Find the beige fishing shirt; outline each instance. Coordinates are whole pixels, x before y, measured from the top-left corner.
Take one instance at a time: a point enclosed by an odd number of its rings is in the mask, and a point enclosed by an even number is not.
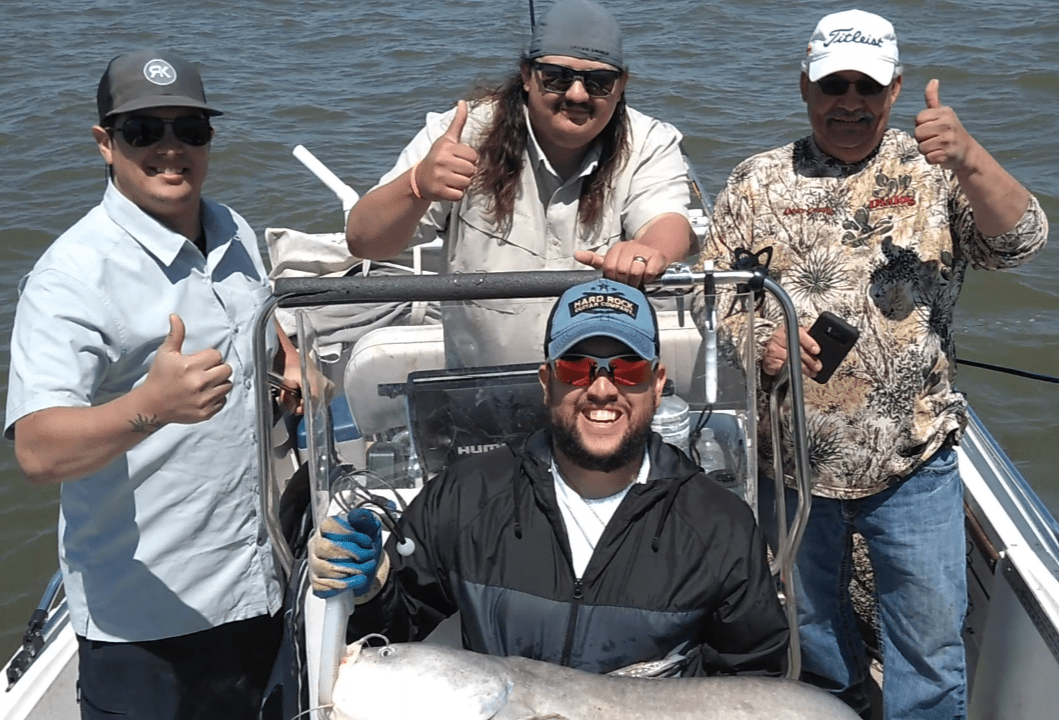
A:
[[[953,172],[926,163],[909,134],[888,129],[876,153],[857,164],[845,164],[823,153],[810,137],[748,159],[735,168],[718,198],[703,256],[727,268],[736,249],[774,248],[769,273],[793,297],[801,325],[809,327],[821,312],[830,310],[861,330],[857,344],[826,385],[805,379],[808,440],[816,495],[850,500],[878,493],[912,472],[950,438],[956,441],[966,422],[965,396],[954,388],[955,366],[953,311],[968,267],[995,270],[1015,267],[1040,251],[1047,240],[1048,222],[1035,197],[1014,229],[996,238],[985,238],[975,227],[972,209]],[[774,475],[767,390],[772,379],[760,374],[764,391],[759,393],[759,460],[765,475]],[[770,297],[755,321],[758,361],[783,314]],[[733,302],[722,297],[718,305],[719,318],[730,325],[741,321],[728,316]],[[783,430],[787,456],[790,448],[788,413],[784,411]],[[701,320],[701,297],[695,306]]]
[[[626,107],[629,124],[629,157],[614,176],[599,223],[587,228],[577,221],[582,181],[596,169],[600,152],[597,145],[588,151],[578,171],[565,180],[551,166],[535,138],[527,118],[529,133],[511,225],[499,228],[488,216],[486,196],[470,191],[457,203],[440,201],[432,203],[420,221],[412,243],[428,242],[441,237],[445,243],[445,273],[458,273],[546,270],[590,270],[573,258],[575,251],[584,249],[604,254],[611,245],[630,238],[658,214],[677,213],[687,217],[690,197],[686,171],[680,148],[681,134],[673,126]],[[444,308],[446,354],[450,365],[485,365],[540,361],[543,356],[543,338],[546,320],[554,300],[478,301],[460,308]],[[455,114],[455,108],[443,114],[428,113],[426,125],[403,151],[395,166],[381,178],[379,185],[390,182],[427,155],[433,143],[450,127]],[[472,104],[461,140],[477,148],[493,117],[492,103]]]

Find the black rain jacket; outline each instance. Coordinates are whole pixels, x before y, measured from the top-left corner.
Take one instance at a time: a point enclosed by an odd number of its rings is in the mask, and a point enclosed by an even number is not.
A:
[[[417,546],[408,558],[396,553],[393,535],[386,546],[392,565],[390,578],[377,598],[357,607],[350,619],[349,639],[380,631],[392,642],[422,640],[444,619],[460,611],[464,648],[488,654],[522,656],[600,673],[662,657],[687,640],[693,657],[685,675],[743,674],[781,674],[790,633],[768,567],[765,546],[749,507],[732,493],[710,479],[687,456],[652,434],[648,447],[652,467],[647,483],[633,485],[604,531],[581,579],[576,577],[550,470],[551,440],[546,430],[531,435],[519,451],[506,446],[456,462],[424,486],[403,515],[400,526]]]

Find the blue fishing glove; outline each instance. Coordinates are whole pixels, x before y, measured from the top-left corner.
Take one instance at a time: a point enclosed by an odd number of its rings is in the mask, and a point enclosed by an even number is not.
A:
[[[326,517],[309,542],[309,575],[314,594],[322,598],[331,597],[347,590],[352,590],[356,604],[366,602],[375,596],[385,583],[389,568],[388,556],[382,548],[382,526],[374,512],[365,508],[356,508],[345,517],[333,516]]]

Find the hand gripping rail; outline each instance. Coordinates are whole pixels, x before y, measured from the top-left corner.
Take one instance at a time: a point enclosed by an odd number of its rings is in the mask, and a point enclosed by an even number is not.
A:
[[[261,485],[262,514],[279,561],[289,575],[294,560],[279,527],[277,485],[272,475],[268,438],[272,420],[268,383],[260,380],[267,377],[269,360],[266,348],[266,337],[274,310],[362,302],[473,300],[513,298],[557,297],[570,287],[599,278],[598,271],[539,271],[406,276],[319,278],[285,278],[276,280],[273,298],[261,308],[255,321],[254,336],[255,367],[257,372],[257,430]],[[800,672],[800,646],[797,627],[797,602],[794,591],[793,565],[809,514],[811,489],[805,423],[803,379],[800,373],[789,373],[781,384],[790,389],[794,474],[799,498],[795,517],[789,529],[784,524],[779,528],[781,540],[773,566],[774,572],[778,570],[786,601],[785,606],[791,632],[788,677],[797,677]],[[659,279],[645,288],[649,292],[687,292],[708,286],[747,285],[750,289],[767,291],[777,300],[784,314],[787,338],[798,337],[797,315],[789,295],[760,268],[752,270],[695,272],[682,265],[674,265]],[[710,362],[715,365],[717,356],[712,352]],[[782,484],[782,473],[777,473],[778,482]],[[715,368],[706,375],[716,376]]]

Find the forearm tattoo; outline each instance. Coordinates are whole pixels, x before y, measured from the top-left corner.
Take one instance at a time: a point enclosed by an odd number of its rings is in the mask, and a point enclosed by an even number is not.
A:
[[[141,415],[137,415],[135,419],[130,421],[133,432],[148,435],[153,433],[165,425],[155,417],[147,418]]]

